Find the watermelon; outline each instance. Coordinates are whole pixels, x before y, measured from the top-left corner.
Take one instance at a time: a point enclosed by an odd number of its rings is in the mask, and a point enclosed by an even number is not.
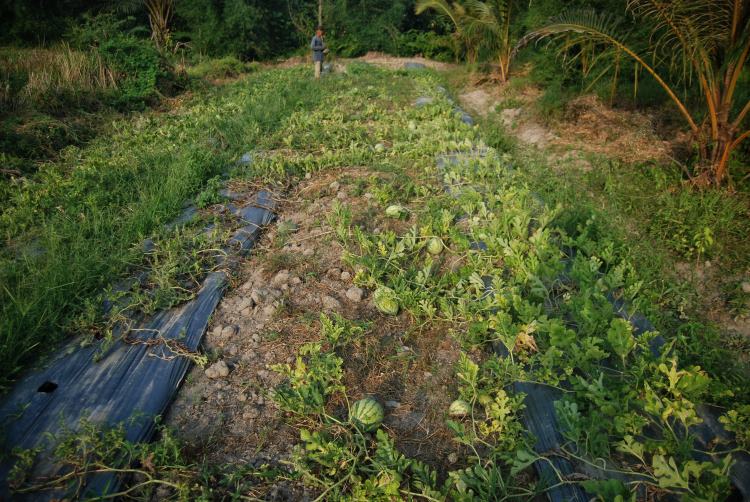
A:
[[[463,417],[469,415],[471,412],[471,407],[469,403],[463,400],[459,399],[452,402],[449,408],[449,415],[455,417]]]
[[[385,211],[386,216],[393,218],[399,218],[406,214],[407,210],[402,206],[395,204],[387,207]]]
[[[442,240],[438,237],[432,237],[428,242],[427,246],[427,250],[431,255],[436,255],[440,254],[443,248],[443,244]]]
[[[378,428],[382,422],[384,417],[384,410],[381,404],[372,397],[368,397],[355,402],[350,409],[350,422],[367,432],[372,431]]]
[[[392,315],[398,315],[399,307],[398,299],[395,292],[391,289],[384,286],[380,286],[375,291],[373,295],[374,303],[378,310],[385,314]]]

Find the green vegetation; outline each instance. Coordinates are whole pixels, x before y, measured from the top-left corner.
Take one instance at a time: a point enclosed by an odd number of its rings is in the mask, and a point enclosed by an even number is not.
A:
[[[294,340],[295,356],[270,366],[277,378],[268,399],[299,441],[283,464],[211,466],[162,427],[154,444],[130,444],[121,428],[108,430],[86,423],[61,435],[54,455],[67,470],[60,479],[31,480],[25,474],[42,450],[17,452],[11,485],[20,493],[55,487],[85,497],[85,477],[106,472],[122,479],[122,497],[183,499],[262,498],[279,482],[322,500],[409,499],[469,501],[531,499],[559,484],[578,483],[601,500],[634,500],[638,491],[653,499],[724,500],[729,494],[732,453],[750,449],[750,373],[747,338],[726,333],[726,326],[750,314],[748,177],[750,11],[744,2],[578,0],[574,2],[273,0],[131,1],[114,10],[78,0],[54,1],[45,11],[11,0],[0,10],[0,128],[0,366],[0,393],[68,338],[112,340],[113,331],[133,315],[151,314],[191,299],[231,228],[205,209],[223,202],[224,180],[288,190],[307,176],[355,170],[357,179],[336,178],[349,186],[319,219],[322,242],[341,248],[341,261],[367,300],[354,311],[368,320],[287,311],[306,320],[305,337]],[[603,155],[572,156],[520,146],[506,128],[502,111],[521,107],[523,90],[540,93],[531,106],[546,122],[566,121],[566,102],[584,91],[607,97],[610,105],[650,111],[665,134],[676,135],[686,124],[689,135],[671,165],[626,162]],[[437,437],[453,439],[453,458],[421,458],[388,422],[391,409],[364,388],[362,367],[390,364],[398,385],[412,385],[402,342],[448,343],[454,371],[421,405],[441,401]],[[385,69],[355,61],[315,82],[308,67],[275,68],[255,61],[305,53],[320,5],[333,56],[352,57],[374,50],[470,62],[470,69],[451,68],[445,73]],[[522,419],[525,395],[512,391],[515,382],[542,384],[562,392],[555,409],[565,442],[560,451],[538,453]],[[463,123],[449,95],[462,92],[447,81],[488,80],[497,66],[503,100],[474,127]],[[588,468],[590,479],[538,480],[531,466],[555,453]],[[698,446],[691,428],[702,423],[703,405],[714,406],[734,440]],[[296,222],[281,223],[264,263],[275,273],[302,259],[281,251],[295,239]],[[613,306],[619,301],[653,321],[655,329],[641,333]],[[202,209],[197,222],[168,227],[190,204]],[[324,275],[312,256],[306,274]],[[209,355],[190,352],[192,361],[205,365]],[[720,312],[718,325],[706,321],[713,308]],[[623,20],[596,12],[632,14]],[[253,162],[236,163],[248,151]],[[212,217],[213,234],[202,231]]]
[[[485,2],[473,0],[450,3],[444,0],[417,0],[415,9],[419,15],[429,9],[434,10],[449,18],[455,27],[457,37],[464,45],[469,63],[475,63],[481,52],[488,52],[490,57],[494,55],[498,63],[500,83],[505,83],[510,75],[511,56],[514,44],[511,38],[511,26],[512,0],[498,0]]]
[[[258,69],[259,65],[256,63],[251,63],[243,62],[233,56],[227,56],[222,58],[205,60],[187,68],[187,74],[192,77],[214,79],[237,77],[245,73],[249,73]]]
[[[589,11],[569,11],[527,35],[527,39],[558,37],[565,40],[560,49],[565,53],[576,51],[575,59],[586,60],[593,67],[601,58],[602,46],[615,49],[607,56],[614,61],[616,79],[622,56],[635,60],[635,81],[641,68],[651,75],[665,91],[687,123],[693,136],[701,163],[696,168],[697,175],[704,178],[703,183],[723,184],[728,177],[732,183],[729,165],[732,154],[750,134],[744,127],[744,121],[750,111],[750,101],[737,90],[750,54],[750,12],[742,2],[709,2],[702,0],[678,0],[666,3],[636,0],[627,3],[628,12],[652,30],[645,48],[641,37],[632,36],[632,29],[623,29],[618,18]],[[695,104],[679,97],[681,84],[696,81],[702,91]]]
[[[302,68],[288,72],[272,71],[196,98],[177,113],[167,116],[144,115],[136,121],[122,120],[113,124],[110,137],[96,140],[84,149],[67,149],[59,161],[44,165],[34,179],[9,185],[5,188],[0,227],[5,244],[0,262],[1,304],[0,356],[6,369],[3,385],[47,346],[61,339],[61,329],[82,310],[86,300],[123,273],[140,254],[139,243],[148,236],[159,232],[159,227],[177,215],[185,201],[198,192],[207,180],[229,168],[248,145],[262,147],[268,134],[283,125],[285,118],[301,107],[316,107],[320,88],[306,78]]]
[[[722,423],[739,432],[747,420],[748,370],[717,339],[714,331],[674,305],[681,297],[669,278],[653,273],[649,260],[666,259],[658,250],[632,247],[633,237],[605,219],[608,213],[574,183],[553,185],[535,156],[499,150],[483,142],[484,129],[463,125],[445,96],[435,91],[441,80],[432,73],[389,72],[354,63],[348,72],[323,81],[325,95],[297,69],[262,72],[235,83],[217,95],[186,107],[181,116],[154,127],[178,127],[185,139],[206,146],[215,133],[233,131],[235,142],[252,134],[264,155],[234,175],[253,181],[275,182],[343,165],[358,165],[393,174],[400,189],[384,186],[380,179],[365,179],[363,189],[372,190],[382,231],[354,223],[363,217],[355,207],[338,202],[329,221],[360,286],[387,293],[385,315],[394,315],[393,302],[411,324],[455,338],[462,348],[446,403],[461,400],[461,414],[447,404],[442,412],[462,459],[456,466],[430,465],[400,452],[397,438],[378,425],[377,407],[369,401],[367,425],[359,419],[360,391],[343,383],[352,363],[347,356],[369,338],[374,324],[321,315],[319,336],[300,346],[295,362],[272,367],[284,378],[271,395],[291,426],[299,430],[300,442],[285,467],[235,467],[232,472],[187,460],[178,445],[170,444],[170,457],[157,454],[172,437],[166,432],[155,445],[134,447],[122,442],[117,432],[85,430],[64,443],[58,454],[67,465],[87,465],[80,441],[109,441],[93,467],[108,472],[150,454],[145,475],[136,476],[125,485],[143,494],[161,484],[161,496],[190,497],[216,486],[216,493],[261,493],[264,485],[281,480],[302,485],[323,499],[422,498],[433,500],[479,500],[532,497],[551,487],[532,477],[530,465],[546,458],[535,453],[520,418],[524,395],[512,393],[511,382],[535,382],[566,389],[556,411],[565,433],[564,456],[602,471],[633,475],[636,482],[585,480],[585,489],[605,499],[614,492],[630,498],[639,485],[655,496],[673,495],[690,500],[721,500],[728,494],[731,459],[724,443],[715,444],[717,463],[693,460],[694,442],[688,428],[701,422],[696,406],[707,402],[725,407]],[[635,335],[631,324],[617,316],[606,295],[612,294],[654,317],[659,331]],[[281,83],[288,94],[270,114],[268,101]],[[434,103],[417,109],[407,104],[419,94],[431,94]],[[90,467],[50,483],[75,483]],[[183,126],[209,115],[197,130],[210,132],[205,137]],[[657,355],[649,347],[659,333],[667,341]],[[217,111],[228,109],[243,112],[215,123]],[[19,479],[16,486],[31,490],[36,481]],[[436,155],[457,158],[436,168]],[[579,179],[595,186],[598,174]],[[620,184],[613,168],[606,181]],[[400,208],[395,218],[385,214],[394,205]],[[495,345],[503,346],[508,356],[496,355]],[[746,437],[739,433],[740,447],[746,447]],[[104,147],[91,145],[89,156]],[[693,249],[702,257],[711,250]],[[211,182],[204,194],[214,194]],[[147,141],[138,151],[149,152]]]

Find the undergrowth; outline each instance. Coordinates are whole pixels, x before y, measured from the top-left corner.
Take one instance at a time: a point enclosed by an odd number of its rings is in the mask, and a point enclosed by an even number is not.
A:
[[[45,165],[32,179],[21,178],[4,189],[0,229],[4,245],[0,258],[0,359],[5,369],[0,386],[6,386],[23,367],[64,336],[63,328],[99,290],[125,272],[129,264],[137,260],[140,253],[137,244],[177,214],[186,200],[197,193],[208,179],[229,168],[241,153],[268,144],[268,135],[284,125],[291,114],[300,109],[312,110],[320,105],[320,84],[326,89],[334,89],[338,79],[330,79],[321,84],[310,81],[306,71],[301,69],[264,72],[215,91],[204,97],[197,97],[177,112],[161,116],[144,115],[113,123],[111,134],[81,149],[69,148],[59,161]]]
[[[231,146],[240,137],[256,139],[253,161],[234,175],[267,183],[280,182],[325,169],[360,165],[391,176],[389,185],[376,176],[363,180],[357,190],[369,192],[379,209],[378,228],[374,230],[352,206],[340,201],[326,218],[358,285],[374,292],[373,300],[383,316],[396,315],[415,327],[440,329],[440,336],[455,338],[462,350],[455,367],[454,385],[443,390],[459,403],[442,412],[461,457],[450,465],[432,465],[399,452],[397,436],[377,419],[366,429],[350,416],[361,390],[344,384],[348,350],[370,335],[371,325],[339,316],[321,316],[319,336],[300,347],[295,361],[271,368],[285,379],[271,394],[279,410],[301,438],[282,470],[240,468],[230,477],[243,495],[257,496],[254,483],[261,478],[299,483],[321,500],[408,499],[472,501],[530,499],[556,486],[577,483],[598,500],[634,500],[638,491],[654,499],[671,496],[685,500],[722,500],[728,496],[732,452],[748,449],[748,370],[725,348],[717,347],[715,331],[660,298],[671,283],[656,276],[593,204],[574,203],[572,192],[545,190],[524,158],[498,149],[504,138],[482,139],[482,129],[463,124],[444,95],[435,89],[441,81],[431,72],[388,72],[359,64],[349,66],[348,74],[323,81],[325,93],[305,80],[302,69],[268,72],[250,80],[254,90],[246,97],[241,82],[213,103],[184,112],[191,122],[212,133],[202,145],[219,135]],[[565,441],[560,451],[538,453],[522,419],[526,407],[525,393],[514,390],[517,383],[545,386],[559,395],[554,407]],[[227,478],[198,476],[194,467],[151,469],[125,483],[141,491],[168,480],[162,498],[192,496]],[[710,462],[696,448],[694,427],[703,423],[702,404],[717,405],[723,424],[736,434],[736,444],[718,442],[699,446],[714,455]],[[563,456],[588,474],[579,478],[538,479],[531,465],[551,462],[555,456]],[[616,308],[617,300],[654,318],[657,327],[641,330]],[[414,90],[431,95],[434,103],[419,108],[401,105],[416,95]],[[28,223],[9,235],[27,234],[34,226],[28,204],[15,221]],[[202,161],[195,164],[201,174],[190,185],[194,190],[215,173]],[[215,150],[211,158],[226,161],[241,150],[232,146],[226,152]],[[61,454],[76,457],[67,464],[81,465],[87,457],[69,448]],[[190,139],[197,133],[178,118],[174,126]],[[160,139],[171,132],[162,125],[144,129]],[[55,208],[53,191],[35,199]],[[268,110],[271,95],[281,100],[274,114]],[[118,449],[149,452],[120,442]],[[49,260],[47,240],[38,259]],[[129,463],[154,464],[128,456]],[[123,466],[109,459],[104,468]],[[92,471],[76,471],[78,481]],[[175,142],[185,141],[180,134],[170,137]],[[694,248],[701,257],[711,250]]]

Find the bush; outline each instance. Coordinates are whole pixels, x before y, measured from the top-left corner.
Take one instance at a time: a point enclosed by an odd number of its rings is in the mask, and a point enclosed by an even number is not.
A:
[[[116,93],[113,93],[113,104],[118,107],[125,108],[142,108],[145,103],[153,100],[159,94],[158,87],[160,80],[168,78],[169,74],[166,63],[161,58],[155,47],[148,41],[129,36],[118,36],[105,41],[99,46],[99,51],[108,66],[114,71],[119,85]]]
[[[82,22],[71,27],[66,36],[72,45],[82,50],[95,48],[97,55],[114,75],[118,88],[108,94],[108,102],[121,109],[140,109],[160,95],[168,93],[178,80],[173,67],[161,55],[148,37],[149,31],[136,23],[133,17],[119,18],[109,12],[94,16],[85,14]]]
[[[427,58],[439,61],[449,62],[454,60],[456,56],[456,46],[453,39],[450,35],[439,35],[431,31],[426,32],[414,30],[410,30],[400,34],[397,40],[396,55],[401,56],[411,56],[419,54]]]
[[[187,69],[187,73],[190,77],[199,78],[215,79],[236,77],[244,73],[249,73],[258,69],[259,65],[258,63],[243,62],[233,56],[229,56],[218,59],[211,59],[203,61]]]

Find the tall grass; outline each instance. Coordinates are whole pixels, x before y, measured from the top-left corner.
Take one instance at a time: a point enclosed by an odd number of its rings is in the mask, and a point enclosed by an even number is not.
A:
[[[5,207],[0,207],[0,238],[4,244],[0,252],[0,365],[4,370],[0,376],[0,390],[41,353],[49,350],[63,337],[66,324],[83,309],[84,303],[141,259],[140,242],[178,214],[186,200],[198,192],[208,179],[222,171],[244,152],[256,148],[273,147],[273,134],[296,109],[315,109],[323,92],[330,92],[342,85],[337,75],[319,83],[313,82],[305,68],[262,72],[193,100],[170,114],[142,114],[115,124],[111,135],[94,140],[84,149],[67,151],[59,161],[45,165],[34,178],[14,187]]]
[[[28,49],[8,48],[0,48],[0,110],[13,110],[26,106],[37,106],[62,95],[71,96],[104,92],[116,88],[117,84],[114,72],[108,68],[96,51],[85,52],[72,49],[69,45],[64,44],[51,48],[32,48]]]

